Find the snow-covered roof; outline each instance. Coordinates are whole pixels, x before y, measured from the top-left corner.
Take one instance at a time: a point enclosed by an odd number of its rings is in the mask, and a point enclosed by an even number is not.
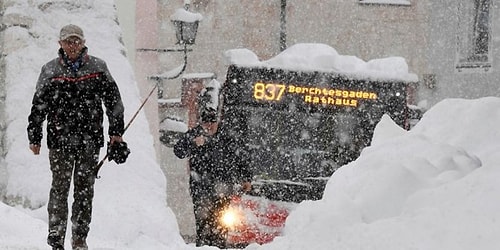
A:
[[[257,55],[249,49],[234,49],[226,51],[224,55],[228,64],[249,67],[264,67],[277,68],[295,71],[309,71],[332,72],[346,75],[355,78],[378,80],[397,80],[411,82],[415,82],[419,80],[416,74],[410,73],[405,58],[396,56],[371,60],[366,62],[355,56],[345,55],[341,55],[333,48],[326,44],[314,43],[299,43],[288,48],[276,56],[266,61],[260,61]]]

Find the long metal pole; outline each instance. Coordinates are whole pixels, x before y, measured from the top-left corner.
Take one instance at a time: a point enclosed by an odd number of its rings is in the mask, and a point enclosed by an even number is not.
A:
[[[145,104],[154,92],[158,86],[156,83],[155,85],[151,90],[146,98],[142,103],[138,109],[127,124],[124,129],[123,135],[137,116],[142,108],[143,108]],[[98,163],[96,170],[96,178],[99,179],[98,173],[105,161],[108,157],[108,153],[106,151],[106,154],[102,160]]]
[[[279,40],[280,44],[280,51],[284,51],[287,47],[287,40],[286,21],[286,16],[287,0],[281,0],[280,5],[280,36]]]

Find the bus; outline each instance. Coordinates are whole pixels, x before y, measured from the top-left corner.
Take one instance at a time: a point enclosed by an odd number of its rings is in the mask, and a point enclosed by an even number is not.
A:
[[[255,174],[254,184],[260,195],[273,200],[296,202],[320,199],[327,181],[336,169],[356,159],[363,148],[369,145],[376,125],[384,114],[389,115],[401,127],[409,129],[412,113],[407,101],[415,84],[402,81],[372,81],[365,79],[357,79],[334,73],[293,71],[275,68],[257,67],[239,67],[232,64],[228,70],[227,79],[221,90],[222,102],[221,113],[224,129],[238,135],[239,144],[245,147],[251,158],[251,168]]]
[[[253,189],[249,194],[235,196],[228,208],[221,212],[221,224],[225,227],[228,246],[244,246],[253,242],[261,244],[267,243],[280,234],[288,215],[299,202],[306,200],[320,200],[328,180],[336,170],[357,158],[365,147],[369,146],[375,127],[383,115],[387,115],[402,128],[409,129],[413,120],[418,119],[418,115],[412,107],[415,89],[417,85],[417,81],[393,78],[375,78],[322,70],[300,70],[266,66],[233,64],[228,67],[225,81],[219,89],[211,87],[207,93],[218,98],[222,130],[237,135],[237,144],[250,156],[250,167],[254,174],[252,183]],[[200,98],[199,106],[206,105],[208,97]]]

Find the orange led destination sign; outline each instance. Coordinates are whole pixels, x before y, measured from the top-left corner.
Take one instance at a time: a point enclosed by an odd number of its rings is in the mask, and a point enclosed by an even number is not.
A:
[[[376,93],[372,92],[344,89],[309,87],[271,83],[256,82],[253,87],[253,95],[254,99],[268,101],[273,101],[278,102],[286,95],[301,95],[305,103],[323,105],[346,106],[358,107],[358,100],[368,99],[369,100],[376,100],[378,97]]]

